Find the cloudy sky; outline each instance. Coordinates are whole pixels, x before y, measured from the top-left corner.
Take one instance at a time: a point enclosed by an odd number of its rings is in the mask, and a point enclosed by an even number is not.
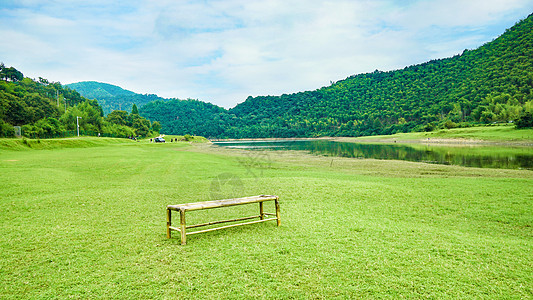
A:
[[[194,98],[229,108],[245,100],[247,96],[274,95],[316,89],[352,75],[377,70],[392,70],[438,58],[448,57],[479,46],[494,39],[510,27],[533,12],[533,0],[338,0],[325,1],[303,0],[224,0],[220,1],[142,0],[115,1],[103,0],[0,0],[0,61],[19,70],[31,78],[42,77],[65,84],[81,81],[98,81],[114,84],[138,93],[150,93],[169,98]]]

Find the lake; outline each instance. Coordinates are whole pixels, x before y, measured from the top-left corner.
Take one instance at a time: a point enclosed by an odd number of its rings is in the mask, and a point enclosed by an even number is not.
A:
[[[214,142],[215,145],[224,147],[251,150],[290,150],[305,151],[313,154],[336,157],[361,158],[384,159],[404,160],[408,161],[471,167],[512,169],[526,169],[533,170],[533,147],[500,147],[471,145],[473,146],[446,146],[431,144],[378,144],[337,142],[329,140],[273,140],[271,141],[246,141]]]

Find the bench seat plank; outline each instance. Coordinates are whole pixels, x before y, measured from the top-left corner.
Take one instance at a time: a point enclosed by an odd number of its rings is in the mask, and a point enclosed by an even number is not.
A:
[[[205,209],[230,206],[245,204],[276,200],[278,196],[266,195],[261,195],[259,196],[254,196],[250,197],[238,198],[219,200],[199,202],[182,204],[174,205],[168,205],[167,209],[178,211],[182,210],[185,211],[189,211]]]

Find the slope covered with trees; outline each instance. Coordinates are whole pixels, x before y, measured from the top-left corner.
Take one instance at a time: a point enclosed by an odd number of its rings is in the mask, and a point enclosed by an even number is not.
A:
[[[217,137],[224,136],[229,125],[235,124],[231,122],[237,118],[233,115],[229,114],[225,109],[212,104],[190,99],[185,100],[174,99],[166,102],[160,101],[151,102],[140,108],[140,112],[144,117],[157,119],[165,129],[160,132],[169,134],[174,133],[183,135],[187,134],[196,135],[207,137]]]
[[[242,120],[241,128],[246,128],[249,132],[235,131],[249,136],[266,131],[275,136],[336,135],[351,136],[394,133],[416,130],[430,130],[436,127],[454,127],[460,124],[506,122],[514,120],[527,110],[531,110],[533,97],[533,18],[530,16],[493,41],[473,51],[466,51],[452,58],[437,60],[395,71],[385,72],[376,71],[372,73],[356,75],[319,90],[275,97],[270,96],[250,98],[229,111]]]
[[[134,104],[139,107],[144,105],[152,101],[165,101],[166,99],[153,94],[138,94],[132,91],[126,90],[114,85],[92,81],[87,81],[68,84],[66,86],[77,91],[83,96],[89,99],[97,99],[100,105],[103,109],[105,115],[114,110],[130,110]]]
[[[149,120],[142,117],[137,113],[118,112],[123,117],[122,121],[112,117],[104,118],[103,110],[96,100],[90,100],[83,97],[76,91],[62,85],[58,82],[50,82],[42,77],[37,80],[25,78],[21,72],[12,67],[7,68],[0,63],[0,137],[11,137],[15,135],[14,126],[21,126],[23,136],[38,138],[57,137],[74,135],[77,129],[78,122],[82,134],[122,137],[143,136],[149,135],[150,129],[160,129],[159,123],[151,124]]]
[[[519,119],[533,110],[533,16],[531,15],[508,30],[498,38],[474,50],[466,50],[460,55],[408,67],[400,70],[385,72],[378,71],[352,76],[317,90],[277,96],[250,97],[230,110],[218,109],[196,102],[186,103],[176,100],[169,103],[155,102],[141,108],[139,113],[151,119],[160,121],[163,127],[162,132],[177,134],[191,133],[212,137],[246,138],[271,137],[358,136],[450,128],[482,123],[507,122]]]

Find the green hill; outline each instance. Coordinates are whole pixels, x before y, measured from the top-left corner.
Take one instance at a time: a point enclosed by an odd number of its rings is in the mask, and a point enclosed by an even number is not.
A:
[[[451,58],[436,60],[395,71],[387,72],[376,71],[372,73],[356,75],[319,90],[275,97],[270,96],[250,98],[229,111],[243,120],[244,127],[249,129],[248,135],[253,135],[257,132],[270,131],[270,135],[339,135],[350,136],[383,134],[433,128],[447,124],[450,128],[461,122],[476,123],[508,122],[518,118],[527,106],[531,109],[533,73],[533,18],[530,16],[493,41],[473,51],[465,51],[461,54]]]
[[[83,96],[89,99],[96,99],[104,111],[106,115],[114,110],[121,110],[130,111],[134,103],[139,107],[144,105],[152,101],[165,101],[166,99],[153,94],[138,94],[136,93],[111,84],[103,83],[92,81],[85,81],[76,83],[68,84],[66,86],[78,92]]]
[[[87,98],[94,99],[94,98],[105,97],[128,96],[137,95],[134,92],[126,90],[114,85],[92,81],[86,81],[77,83],[67,84],[66,86],[77,91],[82,95]]]
[[[213,104],[191,99],[185,100],[175,99],[167,102],[157,101],[149,103],[139,109],[142,116],[146,117],[151,116],[157,118],[161,124],[165,124],[165,129],[163,133],[170,134],[176,133],[196,135],[208,137],[217,137],[224,136],[226,129],[232,125],[231,120],[232,116],[224,109]]]
[[[211,115],[212,108],[196,103],[196,107],[184,113],[179,101],[171,105],[160,102],[140,108],[141,115],[161,122],[164,133],[181,134],[189,133],[206,136],[238,138],[279,137],[353,136],[387,134],[468,126],[481,123],[510,122],[533,110],[533,18],[531,14],[496,39],[474,50],[465,50],[462,54],[449,58],[431,61],[399,70],[386,72],[376,71],[371,73],[355,75],[318,90],[278,96],[249,97],[246,101],[229,110],[217,110]],[[180,127],[173,126],[171,121],[163,115],[162,110],[165,114],[179,116],[185,113],[189,119],[202,119],[222,130],[212,130],[193,122]]]

